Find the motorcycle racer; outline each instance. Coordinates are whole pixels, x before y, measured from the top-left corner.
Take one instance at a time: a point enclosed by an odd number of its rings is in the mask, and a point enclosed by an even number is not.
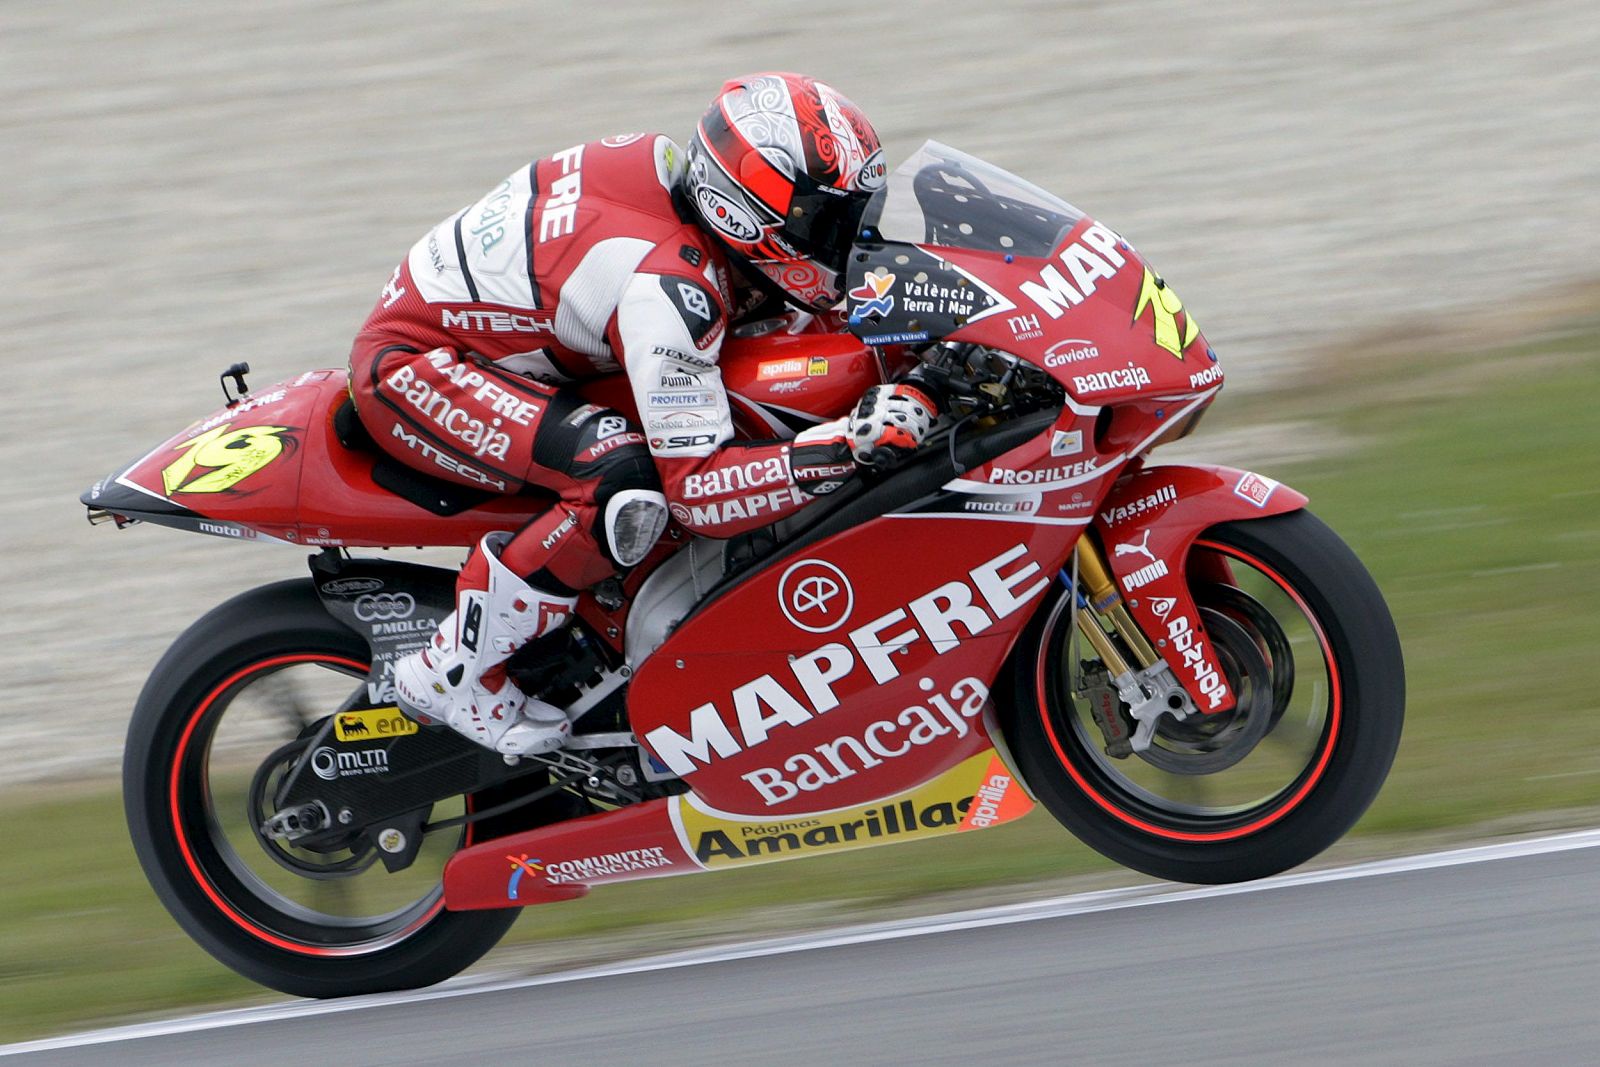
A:
[[[877,135],[859,109],[829,86],[801,74],[765,73],[730,80],[701,119],[686,152],[663,135],[629,134],[574,146],[520,168],[482,198],[425,233],[396,268],[353,345],[350,386],[360,420],[389,455],[439,478],[504,494],[539,486],[559,499],[517,531],[489,534],[474,550],[458,578],[455,609],[424,648],[397,664],[394,685],[404,707],[512,757],[560,747],[570,726],[562,710],[520,692],[503,667],[520,647],[559,628],[575,610],[577,592],[639,562],[665,530],[670,502],[743,500],[739,509],[676,509],[695,533],[723,538],[778,520],[842,484],[856,468],[916,449],[939,414],[936,399],[911,385],[873,385],[851,415],[810,428],[789,441],[736,442],[717,358],[731,319],[773,296],[807,313],[823,313],[839,302],[846,258],[863,208],[886,174]],[[625,373],[642,422],[583,400],[565,383]]]

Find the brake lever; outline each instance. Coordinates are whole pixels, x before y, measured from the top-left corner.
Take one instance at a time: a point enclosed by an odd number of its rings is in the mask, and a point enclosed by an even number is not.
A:
[[[856,461],[858,465],[876,474],[886,474],[893,470],[901,461],[897,450],[886,448],[879,448],[870,451],[865,459],[858,457]],[[913,452],[906,457],[917,454]]]

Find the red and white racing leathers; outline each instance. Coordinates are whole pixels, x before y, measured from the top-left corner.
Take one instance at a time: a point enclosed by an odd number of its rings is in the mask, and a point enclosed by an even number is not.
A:
[[[684,153],[665,136],[634,134],[578,145],[520,168],[472,205],[442,221],[419,240],[395,271],[355,341],[349,372],[360,419],[386,452],[409,465],[453,482],[510,494],[532,485],[554,491],[560,498],[499,551],[508,568],[540,587],[566,593],[587,587],[645,554],[618,503],[660,498],[695,505],[671,510],[698,533],[723,537],[772,522],[812,499],[795,487],[787,443],[732,444],[733,427],[717,361],[731,306],[728,266],[718,246],[674,204]],[[627,415],[586,402],[560,383],[625,372],[642,426]],[[737,508],[705,507],[739,497]]]

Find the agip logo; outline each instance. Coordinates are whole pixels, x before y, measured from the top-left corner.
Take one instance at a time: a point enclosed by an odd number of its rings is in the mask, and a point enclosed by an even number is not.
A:
[[[357,742],[411,735],[419,732],[420,727],[396,708],[391,707],[338,713],[335,718],[335,736],[339,742]]]

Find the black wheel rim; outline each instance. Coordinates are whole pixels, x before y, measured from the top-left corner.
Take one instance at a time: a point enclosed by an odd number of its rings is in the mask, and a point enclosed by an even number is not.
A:
[[[1229,678],[1236,694],[1256,687],[1274,693],[1285,669],[1291,671],[1293,696],[1286,707],[1277,711],[1269,731],[1248,757],[1214,775],[1174,775],[1135,757],[1117,761],[1106,755],[1086,703],[1071,698],[1064,667],[1070,603],[1063,589],[1048,618],[1037,650],[1036,695],[1048,738],[1064,771],[1089,800],[1124,824],[1154,836],[1180,842],[1212,843],[1259,832],[1294,811],[1326,772],[1341,726],[1338,668],[1324,629],[1293,585],[1271,565],[1239,548],[1204,540],[1195,547],[1221,555],[1234,570],[1239,587],[1271,614],[1286,636],[1274,664],[1262,679]],[[1231,661],[1234,671],[1248,655],[1221,656],[1226,670]],[[1258,663],[1264,660],[1252,634],[1250,651]]]
[[[181,732],[168,783],[167,806],[182,858],[193,881],[223,916],[251,936],[289,952],[313,956],[363,955],[381,951],[407,938],[443,911],[443,897],[437,869],[419,868],[399,883],[356,886],[357,878],[393,878],[385,870],[364,866],[349,879],[298,879],[269,856],[249,817],[251,756],[247,751],[262,727],[251,721],[242,735],[230,715],[258,704],[269,718],[290,709],[270,691],[290,674],[311,669],[329,677],[317,687],[322,693],[347,692],[367,673],[367,663],[332,652],[302,652],[268,657],[237,670],[211,688],[192,708]],[[311,717],[330,715],[340,698],[312,699],[294,722],[283,721],[283,730],[303,730]],[[256,762],[282,746],[281,736],[257,745]],[[453,851],[462,840],[458,832],[433,850]],[[414,887],[425,880],[429,885],[414,893]]]

